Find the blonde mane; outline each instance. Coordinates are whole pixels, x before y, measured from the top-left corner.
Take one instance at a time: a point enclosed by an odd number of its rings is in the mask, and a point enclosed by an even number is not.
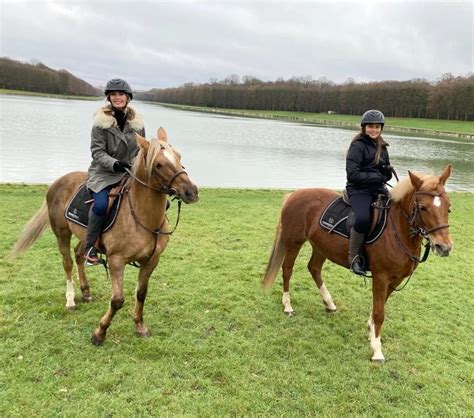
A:
[[[411,181],[409,175],[403,179],[390,190],[390,194],[391,198],[394,202],[399,202],[408,194],[414,192],[414,187]],[[416,172],[411,172],[421,179],[423,183],[422,190],[432,190],[436,188],[439,183],[439,176],[423,174]]]
[[[133,171],[135,175],[141,166],[144,168],[148,176],[151,177],[154,166],[154,163],[163,146],[166,146],[166,142],[161,141],[155,138],[153,138],[148,141],[149,142],[149,146],[147,150],[145,150],[141,147],[133,165]]]

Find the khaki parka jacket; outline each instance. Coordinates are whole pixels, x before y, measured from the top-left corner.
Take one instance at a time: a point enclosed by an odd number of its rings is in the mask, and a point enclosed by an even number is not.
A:
[[[106,187],[119,182],[125,174],[113,171],[113,166],[116,161],[126,161],[131,165],[138,152],[138,147],[135,134],[138,133],[142,136],[146,136],[142,117],[135,110],[129,106],[125,109],[126,117],[126,121],[123,132],[121,131],[113,114],[113,109],[109,106],[100,109],[95,113],[91,136],[91,151],[92,161],[88,171],[87,185],[88,189],[94,192],[99,192]]]

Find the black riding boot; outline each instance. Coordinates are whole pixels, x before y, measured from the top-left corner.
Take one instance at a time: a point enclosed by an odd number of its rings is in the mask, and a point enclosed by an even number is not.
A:
[[[105,215],[101,216],[96,215],[91,208],[89,212],[88,225],[86,239],[86,248],[84,257],[85,259],[85,265],[91,266],[99,264],[99,259],[97,253],[97,248],[94,246],[101,233],[105,223],[106,217]]]
[[[356,274],[366,276],[367,274],[364,267],[364,262],[363,257],[358,254],[364,242],[365,238],[365,234],[357,232],[353,227],[350,234],[349,253],[348,261],[349,259],[350,270]]]

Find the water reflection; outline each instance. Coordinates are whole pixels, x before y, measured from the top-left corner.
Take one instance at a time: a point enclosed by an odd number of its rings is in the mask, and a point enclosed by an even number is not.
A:
[[[295,189],[305,187],[324,187],[342,189],[345,184],[345,153],[354,132],[348,130],[275,121],[178,111],[147,103],[135,102],[135,106],[145,119],[148,137],[154,136],[157,128],[162,126],[167,130],[170,141],[183,155],[183,162],[195,182],[200,186],[217,187],[273,188]],[[1,115],[0,132],[0,182],[50,183],[67,172],[87,169],[90,161],[89,142],[93,113],[103,103],[14,96],[0,96]],[[448,182],[449,190],[474,191],[474,142],[459,140],[446,140],[401,136],[386,134],[385,138],[390,144],[391,159],[400,176],[405,176],[408,170],[439,173],[448,162],[454,165],[453,177]]]

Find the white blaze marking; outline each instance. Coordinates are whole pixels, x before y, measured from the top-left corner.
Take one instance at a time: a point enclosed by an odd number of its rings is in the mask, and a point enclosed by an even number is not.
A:
[[[439,207],[441,206],[441,200],[439,196],[435,196],[433,202],[434,206]]]
[[[164,156],[174,165],[176,165],[176,160],[174,154],[170,152],[171,151],[165,149],[164,152]]]

